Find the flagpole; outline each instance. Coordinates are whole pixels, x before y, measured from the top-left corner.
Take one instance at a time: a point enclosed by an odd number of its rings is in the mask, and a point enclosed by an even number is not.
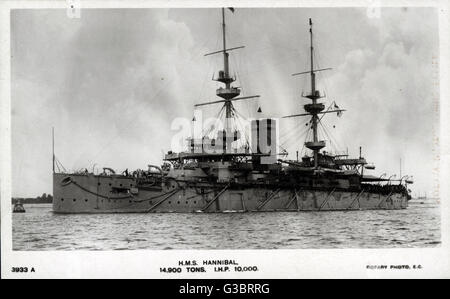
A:
[[[52,168],[54,174],[55,172],[55,160],[54,145],[54,127],[52,127]]]

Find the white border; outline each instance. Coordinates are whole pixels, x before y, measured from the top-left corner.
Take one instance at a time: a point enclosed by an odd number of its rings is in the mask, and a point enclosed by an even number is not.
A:
[[[442,243],[440,247],[421,249],[376,249],[258,250],[160,250],[102,251],[98,252],[84,251],[12,251],[11,181],[11,144],[10,43],[10,10],[24,8],[66,8],[68,3],[63,1],[0,1],[0,172],[1,218],[1,275],[5,278],[407,278],[450,278],[449,221],[449,154],[450,150],[449,143],[449,72],[449,3],[445,0],[427,1],[423,0],[411,1],[402,0],[392,1],[294,1],[290,0],[278,1],[265,0],[255,1],[213,1],[189,0],[167,1],[162,0],[148,1],[81,1],[81,8],[198,7],[346,7],[366,7],[378,4],[383,7],[439,7],[440,71],[440,156],[441,227]],[[178,260],[193,260],[200,261],[206,259],[236,259],[240,264],[257,265],[261,271],[237,274],[232,272],[223,273],[211,272],[204,274],[161,274],[158,268],[177,264]],[[423,270],[367,270],[365,265],[382,265],[419,264],[423,266]],[[36,273],[16,274],[11,273],[11,266],[35,266]]]

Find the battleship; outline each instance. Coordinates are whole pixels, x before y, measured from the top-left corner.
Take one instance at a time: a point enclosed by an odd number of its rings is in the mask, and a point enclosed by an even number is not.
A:
[[[230,53],[244,46],[227,48],[225,17],[229,8],[221,8],[223,49],[205,55],[223,55],[223,68],[212,79],[223,85],[215,91],[218,100],[193,105],[197,107],[215,105],[222,105],[219,115],[226,117],[221,129],[188,138],[187,149],[178,152],[168,151],[160,165],[148,165],[145,170],[126,171],[119,173],[105,166],[102,173],[85,171],[67,172],[53,152],[53,213],[153,213],[172,212],[187,213],[301,211],[328,211],[385,210],[406,209],[411,196],[407,185],[413,183],[407,176],[394,180],[367,174],[366,171],[373,170],[375,166],[368,163],[361,153],[361,147],[359,157],[351,157],[347,154],[335,154],[325,151],[326,141],[320,139],[318,127],[324,115],[340,115],[344,110],[334,105],[326,108],[321,99],[326,97],[316,88],[316,74],[330,69],[316,69],[314,62],[313,23],[309,18],[310,69],[293,75],[309,76],[311,84],[308,94],[301,94],[309,102],[303,106],[305,112],[286,116],[283,118],[304,117],[309,119],[309,134],[303,145],[308,151],[299,159],[289,160],[285,151],[279,151],[278,139],[279,123],[277,118],[260,118],[251,120],[249,132],[238,131],[232,122],[241,115],[233,104],[237,101],[252,101],[260,96],[241,96],[241,88],[233,85],[237,78],[230,75],[229,60]]]

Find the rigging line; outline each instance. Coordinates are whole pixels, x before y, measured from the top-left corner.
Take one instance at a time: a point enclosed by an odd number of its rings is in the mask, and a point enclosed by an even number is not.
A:
[[[283,138],[288,135],[294,130],[298,130],[299,129],[299,125],[295,123],[294,124],[290,126],[286,126],[287,128],[280,136],[280,138]],[[291,120],[293,120],[297,121],[298,119],[291,118]]]
[[[172,78],[162,87],[158,90],[158,91],[149,101],[143,102],[143,105],[146,106],[153,102],[153,99],[157,98],[160,94],[161,93],[167,90],[167,88],[166,87],[170,85],[174,80],[174,78]],[[88,165],[92,164],[93,160],[94,159],[99,155],[107,148],[117,139],[119,138],[117,135],[113,137],[112,137],[107,144],[102,147],[102,149],[97,152],[92,158],[88,160]],[[125,127],[125,131],[129,130],[132,125],[136,125],[136,123],[134,122],[128,122],[128,123]],[[140,109],[141,113],[145,110],[144,109]]]
[[[307,128],[300,131],[298,138],[291,139],[292,136],[288,137],[290,138],[280,143],[284,146],[290,146],[294,144],[299,141],[299,137],[300,139],[305,133],[308,134],[308,133],[310,129],[311,128]],[[298,131],[294,129],[292,132],[297,133]],[[307,134],[306,136],[307,138]]]
[[[299,137],[303,136],[309,129],[308,126],[304,126],[303,124],[304,122],[300,119],[296,119],[295,121],[299,123],[297,124],[296,124],[289,130],[293,130],[299,133]],[[290,136],[289,135],[289,133],[288,133],[283,136],[284,137]],[[309,125],[309,122],[308,123]]]
[[[292,138],[292,137],[296,136],[297,131],[295,129],[295,128],[293,129],[289,132],[290,133],[282,137],[280,137],[280,142],[281,144],[285,144],[291,140]],[[302,134],[299,135],[302,136]]]
[[[207,83],[208,79],[206,76],[203,80],[199,95],[198,95],[197,99],[199,102],[202,97],[203,99],[203,93],[205,89],[206,81]],[[208,64],[208,75],[211,71],[212,67],[212,63],[210,61]],[[213,69],[213,77],[215,73]]]
[[[68,172],[67,171],[63,165],[55,155],[55,161],[58,166],[59,164],[58,169],[59,167],[62,168],[64,172]]]
[[[247,88],[250,84],[244,83],[244,79],[240,74],[237,67],[235,68],[236,78],[236,82],[238,82],[242,91],[242,95],[245,95],[247,90],[251,90],[251,88]],[[244,116],[244,115],[240,113],[240,116],[244,119],[246,119],[250,117],[251,113],[250,105],[254,104],[255,103],[250,103],[250,101],[246,101],[245,103],[246,107],[246,114],[249,116]],[[245,82],[247,82],[246,79]],[[256,100],[259,101],[259,99]],[[251,93],[246,93],[249,94]]]
[[[318,128],[323,130],[323,124],[322,122],[318,121],[319,126],[318,127]],[[322,134],[324,135],[321,136],[325,137],[325,135],[323,133],[326,133],[323,131]]]
[[[296,148],[295,144],[291,143],[292,144],[281,145],[279,146],[283,146],[282,147],[287,149]]]
[[[202,135],[203,137],[207,137],[212,131],[216,129],[217,125],[217,124],[220,120],[224,110],[225,106],[222,106],[218,113],[218,116],[217,116],[215,121],[212,126],[211,125],[208,129],[207,127],[206,130]],[[202,131],[206,129],[204,128],[203,127],[203,123],[202,125]]]
[[[319,82],[323,82],[323,88],[326,96],[327,95],[329,94],[328,84],[329,86],[326,74],[323,74],[319,72],[318,77]],[[317,66],[319,70],[321,67],[321,61],[320,50],[319,52],[320,47],[318,46],[314,49],[317,51],[314,51],[314,58],[317,63]],[[323,114],[322,117],[324,116]]]
[[[279,138],[283,139],[290,135],[291,135],[292,131],[293,132],[300,132],[299,135],[300,137],[307,132],[308,129],[309,131],[309,128],[304,126],[299,130],[300,125],[295,124],[295,125],[290,128],[286,133],[282,133],[284,134]],[[311,121],[307,122],[310,123],[310,122]],[[298,121],[300,120],[295,120]],[[289,136],[291,137],[293,136]]]
[[[308,65],[309,59],[310,61],[309,52],[309,48],[308,46],[308,51],[298,51],[302,53],[300,54],[299,55],[299,59],[301,59],[301,61],[299,67],[300,70],[307,70],[311,67]],[[302,76],[303,78],[301,82],[301,89],[302,93],[304,92],[308,93],[308,90],[311,85],[310,82],[310,76]],[[307,100],[302,98],[303,102],[304,101]]]
[[[298,133],[299,131],[301,132],[303,131],[299,130],[298,126],[292,126],[287,130],[280,136],[280,140],[286,140],[290,139],[293,135],[294,134]],[[300,132],[300,136],[302,135]]]
[[[328,93],[326,78],[325,74],[322,75],[319,71],[318,77],[319,75],[318,80],[320,82],[322,82],[323,86],[323,87],[325,94],[329,94]],[[318,70],[319,69],[321,68],[321,62],[320,57],[318,53],[318,51],[314,51],[314,58],[316,62]]]
[[[314,58],[317,64],[318,69],[322,68],[321,67],[321,58],[318,52],[320,51],[315,51],[314,54]],[[324,78],[327,76],[323,75],[319,72],[319,77],[318,79],[322,82],[323,82],[324,88],[326,91],[326,83]]]
[[[328,110],[332,109],[332,107],[335,102],[334,100],[328,107],[326,110],[326,111],[330,111]],[[328,113],[323,113],[319,119],[319,122],[322,121],[323,117]]]
[[[329,94],[333,95],[335,94],[333,89],[330,87],[333,85],[329,84],[328,76],[320,74],[321,78],[322,79],[323,79],[325,87],[325,91],[328,97]],[[321,60],[321,54],[320,47],[318,47],[317,53],[319,61]],[[335,102],[334,100],[333,103]]]
[[[236,67],[236,72],[235,70],[236,76],[236,82],[238,82],[242,91],[242,95],[249,94],[251,93],[247,92],[249,93],[245,92],[248,90],[252,90],[249,88],[248,89],[245,87],[249,86],[246,82],[244,85],[244,79],[245,78],[241,77],[240,72],[239,72]],[[245,119],[249,118],[251,113],[250,110],[250,101],[245,101],[246,109],[245,108],[247,116],[243,116],[241,113],[241,116]],[[245,81],[247,82],[246,79]]]
[[[222,130],[224,129],[224,124],[222,120],[224,117],[225,119],[225,106],[222,106],[221,110],[220,110],[213,127],[212,127],[215,131]],[[207,134],[213,133],[213,132],[212,128],[209,133]]]
[[[331,149],[334,149],[336,152],[338,149],[337,144],[332,136],[331,132],[330,134],[329,132],[325,125],[322,122],[321,124],[322,130],[323,130],[329,139],[331,145]]]
[[[60,167],[60,164],[56,158],[55,159],[56,164],[55,162],[57,169],[58,167],[58,172],[61,172],[61,168],[63,167]],[[67,172],[64,170],[63,168],[64,172]]]
[[[337,137],[336,139],[334,135],[330,133],[331,138],[334,143],[336,147],[336,150],[342,150],[342,145],[341,147],[340,141],[339,143]],[[330,132],[329,127],[328,129],[325,125],[324,129],[329,132]]]
[[[280,144],[284,144],[285,145],[289,142],[293,140],[291,139],[297,139],[295,138],[291,138],[297,134],[295,133],[297,133],[295,129],[294,129],[290,131],[290,134],[282,138],[280,138]]]
[[[247,143],[249,142],[249,139],[247,134],[247,130],[245,130],[245,126],[242,122],[241,118],[246,121],[246,118],[241,115],[233,106],[233,109],[236,114],[236,121],[240,124],[241,128],[240,132],[241,131],[244,132],[244,138]]]
[[[243,127],[244,137],[247,144],[251,143],[250,142],[250,136],[248,130],[246,128],[245,124],[241,124]],[[240,119],[239,122],[241,122],[242,123]]]
[[[296,148],[300,147],[300,144],[298,139],[291,139],[291,140],[286,143],[287,144],[282,144],[283,147],[288,148]]]
[[[239,73],[238,71],[238,75],[244,86],[248,87],[248,90],[252,90],[251,87],[251,86],[247,79],[246,79],[244,79],[249,77],[247,64],[245,62],[243,68],[244,77],[242,79]],[[246,111],[249,118],[252,115],[250,105],[251,105],[250,101],[246,101]],[[247,61],[246,59],[245,61]],[[245,82],[243,81],[245,80]],[[250,95],[250,92],[249,93]]]
[[[298,134],[298,136],[296,137],[300,138],[306,134],[308,133],[309,129],[308,127],[302,127],[300,130],[298,125],[294,126],[281,138],[287,141],[289,139],[293,137],[293,134]]]
[[[302,147],[301,153],[303,153],[303,150],[305,150],[305,156],[306,154],[306,150],[307,150],[305,146],[306,141],[308,140],[310,136],[312,131],[311,127],[309,127],[309,128],[304,141]]]
[[[288,153],[287,149],[284,148],[280,145],[278,145],[280,152],[284,152]]]
[[[323,127],[319,122],[318,131],[319,139],[325,139],[325,141],[330,141],[329,136],[328,137],[325,131],[324,131]],[[326,139],[327,138],[329,139]]]
[[[328,91],[332,92],[331,88],[328,90],[328,86],[330,86],[328,83],[328,76],[323,75],[323,77],[321,74],[321,77],[325,82],[324,81],[325,85],[325,89],[328,95]],[[320,45],[317,50],[317,53],[319,61],[321,61],[321,56],[320,52],[321,54],[320,48],[321,50]],[[335,93],[331,93],[333,94]]]
[[[278,145],[280,152],[287,153],[288,155],[286,156],[289,156],[289,150],[288,152],[287,148],[282,147],[284,146]]]
[[[226,109],[224,105],[221,110],[221,112],[217,119],[218,126],[216,126],[217,131],[220,130],[224,130],[225,126],[226,118]]]
[[[243,51],[241,58],[244,62],[243,64],[243,68],[242,73],[243,71],[244,76],[242,79],[240,76],[240,80],[245,80],[243,83],[250,92],[252,89],[251,80],[247,80],[250,76],[248,64],[249,59],[248,58],[248,53],[247,51]],[[251,105],[254,105],[254,103],[250,103],[250,101],[247,101],[247,110],[249,117],[254,114],[252,113],[251,112]],[[259,98],[257,101],[259,102]]]
[[[333,150],[333,147],[335,147],[334,143],[331,138],[330,136],[325,129],[323,125],[324,124],[320,124],[320,126],[319,126],[321,130],[324,137],[326,137],[329,142],[331,150]]]
[[[334,150],[337,151],[339,150],[340,146],[336,139],[334,137],[329,131],[328,128],[326,128],[325,124],[321,123],[320,124],[321,126],[324,131],[328,137],[330,141],[331,145],[332,143],[332,149],[334,146]]]
[[[244,134],[247,146],[248,145],[250,145],[250,137],[249,130],[247,130],[245,129],[245,125],[243,125],[244,127]],[[245,121],[247,121],[246,118]]]
[[[247,120],[247,117],[246,117],[234,108],[234,107],[233,105],[233,109],[237,114],[239,116],[245,120]]]
[[[208,80],[209,79],[205,76],[204,80],[203,81],[202,86],[200,90],[200,95],[199,93],[198,100],[199,100],[203,97],[203,93],[205,89],[205,85]],[[211,71],[211,70],[213,67],[212,59],[208,59],[208,75]],[[213,48],[217,48],[220,39],[220,35],[216,34],[215,33],[216,40],[215,47]],[[206,46],[212,38],[212,34],[202,46],[201,46],[202,48]],[[214,72],[213,70],[213,74],[214,76]]]
[[[299,132],[298,137],[299,138],[300,138],[306,134],[308,134],[311,129],[311,126],[306,126],[308,127],[301,129],[300,131],[296,130],[299,128],[297,127],[293,127],[291,130],[291,132]],[[283,139],[289,138],[289,139],[293,137],[292,134],[287,133],[289,134],[285,136],[284,135]]]
[[[280,142],[281,144],[285,144],[288,142],[293,138],[291,137],[296,137],[295,140],[299,140],[297,139],[300,138],[306,133],[307,133],[307,129],[305,130],[304,128],[303,130],[299,132],[297,129],[298,128],[292,128],[289,133],[284,136],[280,138]],[[297,133],[299,133],[298,135],[297,137]]]
[[[244,132],[244,140],[248,145],[249,141],[249,137],[246,128],[245,130],[245,126],[242,122],[245,120],[246,122],[246,118],[233,107],[233,109],[236,114],[236,122],[241,126],[241,130],[240,131]]]
[[[238,125],[237,121],[238,119],[235,108],[233,107],[235,106],[230,106],[232,107],[231,111],[231,115],[232,117],[230,121],[232,122],[232,124],[234,131],[238,131]]]
[[[325,130],[329,133],[331,137],[330,138],[331,140],[333,136],[326,126],[324,122],[321,121],[321,119],[319,119],[319,123],[323,128]],[[328,107],[327,111],[331,108],[332,104],[331,104],[329,108]]]
[[[167,80],[165,85],[161,87],[153,97],[148,101],[146,101],[142,103],[144,107],[151,104],[155,98],[159,96],[161,92],[166,91],[168,86],[174,82],[175,78],[170,78],[172,79]],[[109,142],[104,145],[101,150],[96,153],[93,157],[92,159],[88,160],[88,164],[92,164],[93,159],[94,159],[99,155],[107,148],[117,139],[119,139],[117,135],[111,138],[110,138]],[[195,57],[199,57],[203,50],[203,49],[199,47],[191,54],[188,61],[192,61]],[[124,127],[125,131],[129,130],[133,125],[136,126],[137,122],[130,122]],[[145,109],[140,109],[140,113],[137,115],[139,115],[144,112]],[[181,69],[184,70],[184,68]]]

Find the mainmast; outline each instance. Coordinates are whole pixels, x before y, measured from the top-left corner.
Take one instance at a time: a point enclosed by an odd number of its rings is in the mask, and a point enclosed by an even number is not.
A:
[[[229,61],[228,59],[229,55],[227,51],[226,50],[226,32],[225,15],[225,11],[223,7],[222,10],[222,28],[223,46],[224,66],[224,76],[225,78],[229,78]],[[225,83],[227,88],[229,88],[231,82],[223,82]]]
[[[285,116],[285,118],[291,117],[304,116],[311,116],[311,125],[313,133],[313,141],[305,141],[305,146],[309,149],[313,151],[314,167],[316,170],[318,167],[318,156],[320,149],[325,147],[325,140],[319,140],[318,133],[318,129],[319,119],[318,114],[322,114],[334,112],[341,112],[346,110],[340,109],[322,111],[325,109],[325,105],[317,101],[322,97],[316,87],[315,73],[320,71],[329,70],[332,68],[318,69],[314,69],[314,54],[312,22],[310,17],[309,22],[310,30],[309,28],[310,36],[310,70],[305,72],[296,73],[292,75],[295,76],[305,74],[310,74],[311,78],[311,93],[303,97],[310,99],[312,103],[304,105],[304,110],[308,113]]]
[[[305,111],[309,112],[312,117],[311,119],[313,134],[313,141],[306,142],[305,146],[313,151],[314,157],[314,166],[317,170],[318,166],[318,154],[320,150],[325,146],[325,141],[319,141],[318,138],[317,128],[318,122],[318,113],[322,112],[325,108],[324,104],[316,102],[320,97],[321,99],[320,92],[316,90],[315,83],[314,58],[313,36],[312,25],[312,21],[310,17],[309,21],[310,29],[310,60],[311,92],[311,93],[305,97],[312,100],[312,104],[308,104],[304,106]]]
[[[315,81],[314,64],[314,53],[313,40],[312,25],[312,21],[310,17],[309,21],[310,27],[309,31],[310,33],[310,66],[311,84],[311,94],[315,94]]]

